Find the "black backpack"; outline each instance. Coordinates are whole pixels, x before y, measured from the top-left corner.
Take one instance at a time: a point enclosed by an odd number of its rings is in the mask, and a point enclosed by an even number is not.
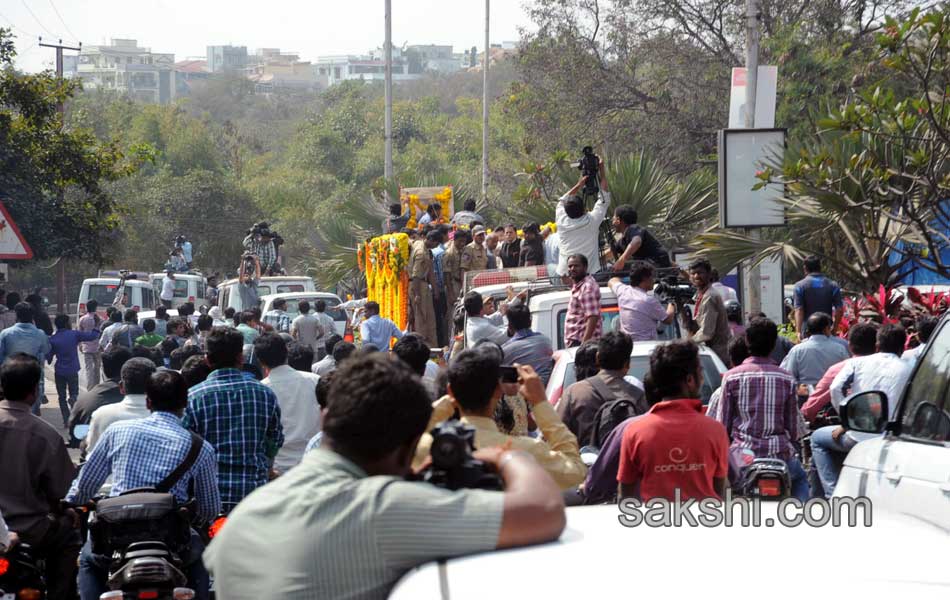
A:
[[[641,413],[634,402],[628,398],[613,399],[613,394],[602,380],[595,376],[586,379],[594,392],[603,402],[595,414],[590,437],[586,445],[594,447],[598,449],[602,448],[607,438],[614,429],[624,421]]]

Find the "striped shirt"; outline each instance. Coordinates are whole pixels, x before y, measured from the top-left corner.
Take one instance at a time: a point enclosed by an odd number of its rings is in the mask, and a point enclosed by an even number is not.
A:
[[[182,463],[190,450],[192,437],[181,425],[177,415],[167,412],[154,412],[148,417],[118,422],[109,427],[101,437],[74,481],[66,497],[67,502],[80,504],[94,497],[109,475],[114,476],[110,496],[117,496],[131,489],[156,486]],[[207,522],[213,520],[221,510],[214,450],[208,442],[203,442],[201,450],[195,462],[171,489],[171,493],[183,504],[190,499],[189,488],[194,482],[194,495],[197,505],[197,516]]]
[[[217,454],[219,487],[224,508],[229,510],[255,489],[267,483],[270,460],[276,455],[284,440],[279,406],[275,392],[258,381],[246,378],[240,370],[228,368],[213,371],[206,381],[189,389],[188,403],[183,420],[183,425],[199,434],[212,445]]]
[[[752,450],[757,457],[789,459],[795,454],[794,444],[800,437],[800,418],[795,391],[795,381],[791,374],[777,366],[772,360],[766,357],[749,357],[739,366],[732,369],[723,376],[721,399],[717,418],[726,428],[731,440],[733,449],[747,448]]]
[[[271,325],[277,333],[289,333],[292,325],[292,321],[288,313],[282,310],[273,309],[263,315],[262,320],[265,324]]]
[[[320,448],[306,455],[300,465],[251,495],[231,513],[229,520],[204,553],[204,563],[214,575],[216,595],[230,600],[270,598],[297,600],[325,598],[384,599],[398,579],[411,568],[433,560],[495,549],[503,511],[503,493],[478,490],[449,491],[425,483],[408,482],[393,476],[368,476],[360,467],[332,451]]]

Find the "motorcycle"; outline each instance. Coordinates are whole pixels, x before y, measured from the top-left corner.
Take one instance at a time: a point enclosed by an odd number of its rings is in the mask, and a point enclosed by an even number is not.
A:
[[[733,491],[737,496],[775,500],[781,500],[791,495],[791,479],[788,467],[785,461],[780,459],[757,457],[750,449],[742,449],[735,452],[730,452],[730,479]]]
[[[107,586],[110,590],[100,595],[100,600],[193,600],[195,591],[188,587],[182,557],[189,549],[190,541],[189,507],[180,506],[171,494],[159,492],[152,488],[133,489],[114,497],[100,496],[83,506],[73,507],[85,515],[94,554],[113,558],[108,570]],[[77,439],[83,439],[88,433],[88,427],[77,425],[72,432]]]
[[[33,554],[30,546],[21,542],[0,555],[0,600],[41,600],[46,597],[46,586],[42,568],[38,560]]]

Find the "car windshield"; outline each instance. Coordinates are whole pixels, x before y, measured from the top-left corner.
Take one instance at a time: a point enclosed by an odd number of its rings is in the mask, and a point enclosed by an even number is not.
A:
[[[336,321],[341,321],[345,322],[347,318],[345,311],[339,308],[336,308],[339,303],[335,298],[323,298],[327,305],[326,313]],[[286,311],[292,319],[299,315],[298,303],[305,300],[309,302],[311,306],[311,313],[314,312],[314,304],[317,299],[311,298],[304,298],[298,299],[288,298]]]
[[[703,371],[703,385],[701,391],[701,398],[704,405],[708,403],[713,393],[721,384],[721,375],[711,356],[701,354],[700,358]],[[642,381],[649,368],[649,356],[632,356],[628,374]],[[562,389],[566,390],[577,381],[573,361],[566,366],[564,383]]]
[[[90,300],[96,300],[100,306],[110,306],[115,298],[118,285],[116,284],[89,284],[88,289],[87,302]]]

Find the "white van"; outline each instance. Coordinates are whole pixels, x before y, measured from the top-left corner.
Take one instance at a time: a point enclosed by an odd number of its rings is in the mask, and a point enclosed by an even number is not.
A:
[[[305,276],[275,276],[261,278],[258,287],[258,294],[260,298],[271,294],[288,293],[315,292],[316,288],[312,278]],[[217,286],[219,292],[218,304],[224,311],[229,307],[239,311],[249,308],[242,305],[241,298],[237,288],[239,280],[235,278],[224,281]]]
[[[311,306],[311,313],[315,312],[314,305],[317,300],[322,300],[326,303],[327,307],[325,312],[334,319],[335,332],[342,337],[346,335],[347,315],[345,311],[337,307],[341,302],[340,298],[335,294],[324,292],[300,292],[298,293],[288,293],[274,294],[261,297],[261,307],[264,314],[271,310],[276,299],[284,299],[287,303],[286,311],[292,320],[299,315],[299,303],[306,300]]]
[[[199,274],[191,273],[175,273],[175,289],[171,308],[177,308],[187,302],[191,302],[197,307],[207,302],[207,281],[205,277]],[[166,273],[153,273],[149,275],[149,280],[153,288],[156,297],[160,299],[163,279]]]
[[[112,305],[120,281],[118,277],[98,277],[83,280],[78,300],[78,315],[86,314],[86,305],[89,300],[93,299],[98,302],[99,307],[97,312],[104,317],[106,308]],[[147,280],[139,279],[130,279],[125,282],[126,293],[128,297],[125,307],[135,309],[139,311],[154,309],[158,303],[158,295]]]

